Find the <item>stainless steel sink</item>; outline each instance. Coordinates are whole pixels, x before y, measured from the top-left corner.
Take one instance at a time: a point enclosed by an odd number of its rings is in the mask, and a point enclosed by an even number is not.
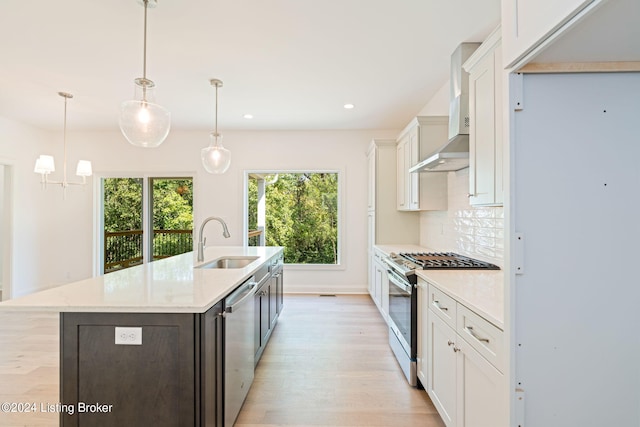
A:
[[[205,264],[201,265],[195,268],[212,269],[222,269],[241,268],[245,267],[260,257],[254,256],[227,256],[225,257],[221,257],[214,260]]]

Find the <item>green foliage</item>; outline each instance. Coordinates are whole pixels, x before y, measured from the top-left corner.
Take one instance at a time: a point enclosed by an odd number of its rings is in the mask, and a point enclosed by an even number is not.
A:
[[[107,235],[105,239],[105,272],[127,267],[141,262],[143,237],[142,233],[143,213],[143,180],[139,178],[107,178],[103,180],[104,196],[104,233],[123,232],[116,235]],[[192,250],[193,208],[193,187],[191,178],[151,178],[150,182],[153,198],[153,227],[154,231],[153,246],[153,259],[175,255]],[[157,230],[187,230],[182,233],[161,233]]]
[[[338,188],[338,175],[334,173],[285,173],[278,175],[277,181],[266,186],[266,246],[285,246],[285,262],[300,264],[337,264]],[[250,180],[249,191],[249,229],[254,228],[257,221],[257,186],[255,180]]]
[[[152,179],[153,187],[153,226],[154,230],[168,230],[193,229],[193,217],[192,208],[193,204],[192,179]]]
[[[142,229],[142,192],[143,186],[142,179],[136,178],[107,178],[103,180],[104,196],[104,230],[107,232],[134,230]]]
[[[248,229],[253,230],[257,229],[257,187],[257,180],[253,179],[249,179],[248,186],[248,203],[249,207],[248,212]]]

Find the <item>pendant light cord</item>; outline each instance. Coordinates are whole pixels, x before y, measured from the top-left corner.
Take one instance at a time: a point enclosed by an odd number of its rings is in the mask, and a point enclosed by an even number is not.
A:
[[[63,171],[63,188],[67,181],[67,149],[66,138],[67,116],[67,103],[68,97],[64,95],[64,110],[63,133]]]
[[[144,0],[144,24],[143,47],[143,72],[142,83],[143,81],[142,88],[142,100],[144,104],[146,101],[147,82],[146,73],[147,63],[146,65],[147,47],[147,20],[148,0]]]
[[[148,0],[144,0],[144,26],[143,47],[143,79],[146,79],[146,63],[147,41],[147,18]]]
[[[217,146],[218,136],[219,136],[218,131],[218,92],[219,84],[216,84],[215,87],[215,132],[214,134],[216,138],[216,144]]]
[[[209,145],[215,147],[219,147],[219,139],[220,135],[218,132],[218,90],[223,84],[221,80],[215,79],[210,80],[211,85],[215,87],[215,102],[214,121],[215,125],[214,130],[210,135],[214,136],[214,141]]]

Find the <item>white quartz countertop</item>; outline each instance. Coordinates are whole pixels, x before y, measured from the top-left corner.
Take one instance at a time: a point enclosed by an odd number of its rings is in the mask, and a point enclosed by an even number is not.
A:
[[[426,281],[501,329],[504,330],[504,270],[417,270],[416,275]],[[415,245],[376,245],[376,248],[385,253],[414,252],[420,251],[427,252],[438,251],[431,248],[427,248]]]
[[[195,253],[191,252],[123,270],[49,289],[0,303],[0,310],[33,310],[67,312],[105,312],[182,313],[186,312],[199,313],[204,312],[227,295],[259,269],[266,262],[283,251],[281,247],[209,247],[204,250],[204,263],[197,263]],[[222,256],[257,256],[258,258],[243,268],[219,269],[200,269],[193,266],[204,265]]]
[[[504,272],[500,270],[422,270],[415,272],[418,276],[439,289],[502,330],[504,330],[504,303],[503,282]]]

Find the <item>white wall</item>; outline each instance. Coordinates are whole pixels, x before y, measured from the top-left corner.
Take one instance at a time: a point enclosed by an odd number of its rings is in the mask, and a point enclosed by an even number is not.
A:
[[[343,208],[345,217],[342,253],[343,269],[330,271],[314,270],[287,270],[286,286],[288,292],[366,292],[367,268],[366,255],[366,200],[367,176],[366,149],[372,138],[395,138],[398,131],[287,131],[224,132],[223,144],[232,152],[232,165],[225,175],[210,175],[205,172],[200,163],[200,149],[209,144],[208,131],[173,131],[158,149],[141,149],[129,145],[118,131],[90,132],[68,132],[68,161],[70,165],[70,178],[74,180],[75,164],[79,158],[92,160],[95,175],[134,172],[155,174],[194,173],[194,213],[196,226],[208,215],[222,216],[228,224],[232,238],[223,240],[220,230],[213,226],[206,228],[208,245],[242,245],[244,191],[243,178],[245,170],[288,169],[332,169],[341,171],[344,182]],[[0,156],[15,159],[16,185],[14,234],[16,238],[14,266],[14,296],[23,295],[40,289],[90,277],[93,263],[93,198],[91,180],[87,188],[70,188],[64,201],[60,187],[41,191],[38,176],[32,172],[37,154],[48,153],[56,155],[57,168],[61,169],[62,155],[62,136],[59,132],[48,133],[0,117]]]
[[[450,87],[449,80],[447,80],[422,109],[417,115],[427,116],[431,115],[436,116],[449,116],[449,111]]]
[[[468,168],[459,171],[448,173],[448,211],[420,212],[420,245],[440,250],[454,251],[503,266],[504,260],[504,212],[502,207],[471,207],[468,201]],[[446,81],[428,103],[424,106],[418,115],[449,115],[449,81]]]
[[[3,279],[6,271],[4,263],[5,248],[6,238],[5,221],[6,221],[4,213],[5,201],[4,203],[5,191],[5,165],[0,163],[0,301],[2,301]]]
[[[90,258],[91,247],[83,233],[86,228],[87,220],[84,214],[92,205],[86,194],[81,198],[76,189],[70,189],[67,199],[63,202],[61,188],[52,188],[46,191],[41,190],[38,176],[32,172],[37,154],[54,154],[57,161],[56,168],[62,170],[62,140],[50,133],[37,129],[0,117],[0,158],[4,164],[10,164],[13,173],[12,210],[11,214],[12,228],[10,238],[13,246],[11,261],[13,296],[17,296],[71,280],[87,277],[90,271],[90,264],[86,267],[86,260]]]

